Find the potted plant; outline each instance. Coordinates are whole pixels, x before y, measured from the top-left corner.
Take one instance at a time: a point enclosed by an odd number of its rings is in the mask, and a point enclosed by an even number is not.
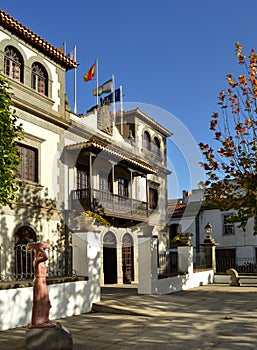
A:
[[[183,233],[179,233],[174,237],[173,242],[176,243],[176,242],[184,246],[189,246],[192,244],[190,243],[191,237],[194,235],[190,232],[185,232]]]
[[[111,225],[108,220],[104,219],[101,215],[89,210],[86,211],[81,213],[76,219],[79,223],[80,229],[88,229],[92,230],[93,228],[93,226],[91,226],[95,223],[106,227],[110,227]]]

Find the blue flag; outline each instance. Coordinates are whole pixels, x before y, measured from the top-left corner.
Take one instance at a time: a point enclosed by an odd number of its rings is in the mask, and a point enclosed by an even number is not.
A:
[[[108,95],[103,99],[102,100],[103,104],[104,103],[108,102],[110,104],[114,102],[114,96],[115,98],[115,102],[119,102],[121,99],[121,93],[120,88],[119,88],[115,90],[113,94],[113,92]]]

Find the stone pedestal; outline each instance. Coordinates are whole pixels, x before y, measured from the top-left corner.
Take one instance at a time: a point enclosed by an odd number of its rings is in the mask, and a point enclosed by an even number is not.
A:
[[[50,350],[72,350],[73,345],[72,338],[71,334],[67,328],[57,323],[57,327],[53,328],[31,328],[26,331],[26,350],[41,350],[45,349]]]
[[[206,268],[210,268],[213,269],[214,272],[216,272],[216,259],[215,252],[216,246],[220,245],[218,244],[217,244],[213,238],[209,235],[204,241],[204,243],[200,245],[203,246],[205,255],[205,260]]]

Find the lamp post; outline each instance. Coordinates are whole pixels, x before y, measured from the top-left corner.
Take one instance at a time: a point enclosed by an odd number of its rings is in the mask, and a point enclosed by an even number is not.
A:
[[[208,222],[205,227],[205,232],[207,236],[207,238],[210,238],[212,233],[212,227],[210,223]]]
[[[205,259],[206,267],[208,268],[212,268],[214,271],[215,273],[216,269],[215,251],[215,247],[219,244],[216,244],[216,243],[212,236],[212,229],[213,231],[212,225],[208,222],[204,228],[205,229],[206,237],[203,244],[201,244],[204,248],[205,255]]]

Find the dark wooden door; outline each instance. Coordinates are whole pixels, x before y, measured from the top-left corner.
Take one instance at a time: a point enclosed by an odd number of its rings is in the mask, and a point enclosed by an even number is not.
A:
[[[117,242],[116,237],[113,232],[109,231],[104,235],[103,244],[103,266],[104,280],[104,284],[113,284],[117,283]]]

